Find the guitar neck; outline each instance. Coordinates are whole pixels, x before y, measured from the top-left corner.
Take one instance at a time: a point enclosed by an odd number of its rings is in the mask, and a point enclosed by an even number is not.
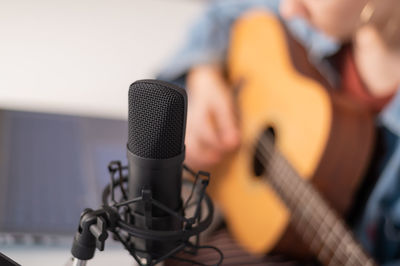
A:
[[[298,175],[285,158],[274,151],[274,156],[269,159],[268,170],[266,178],[270,185],[276,190],[291,212],[291,220],[296,230],[302,238],[309,246],[312,251],[324,265],[375,265],[374,261],[367,255],[354,239],[350,231],[346,226],[343,220],[338,217],[333,209],[329,207],[318,192],[313,188],[311,184]]]

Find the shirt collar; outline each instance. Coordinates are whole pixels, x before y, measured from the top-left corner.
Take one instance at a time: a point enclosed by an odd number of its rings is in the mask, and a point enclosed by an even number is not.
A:
[[[395,95],[389,104],[385,107],[381,113],[380,112],[379,119],[380,123],[387,127],[390,130],[395,134],[399,136],[400,136],[400,88],[399,86]]]

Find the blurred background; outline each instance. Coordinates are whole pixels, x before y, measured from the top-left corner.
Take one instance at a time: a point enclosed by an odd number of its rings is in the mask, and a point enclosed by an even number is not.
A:
[[[107,165],[110,160],[125,160],[127,133],[127,93],[130,84],[137,79],[154,78],[157,72],[182,41],[190,24],[202,10],[208,1],[202,0],[41,0],[0,0],[0,251],[23,265],[63,265],[69,258],[73,234],[76,230],[80,212],[87,207],[96,208],[100,206],[101,191],[108,180]],[[133,265],[133,260],[119,244],[107,243],[106,251],[97,255],[90,265],[108,265],[114,263],[121,265]]]

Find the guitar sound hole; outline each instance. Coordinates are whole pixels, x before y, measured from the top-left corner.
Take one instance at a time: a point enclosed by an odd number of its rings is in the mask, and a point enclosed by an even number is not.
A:
[[[255,152],[253,158],[253,170],[254,176],[261,178],[266,172],[267,171],[266,166],[268,164],[265,157],[266,157],[265,153],[262,148],[261,143],[267,138],[274,143],[276,139],[276,135],[275,131],[273,127],[267,127],[266,129],[259,138],[257,142]]]

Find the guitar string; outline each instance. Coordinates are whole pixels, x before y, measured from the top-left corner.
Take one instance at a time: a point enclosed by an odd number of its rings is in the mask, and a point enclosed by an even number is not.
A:
[[[346,233],[346,229],[342,220],[336,219],[337,221],[334,225],[333,235],[340,239],[337,241],[335,252],[341,252],[345,255],[349,254],[349,251],[353,251],[352,256],[346,258],[351,259],[357,258],[359,261],[362,256],[365,261],[368,257],[363,251],[363,250],[354,240],[351,233],[347,233],[344,238],[342,234]],[[318,201],[314,201],[316,208],[315,208],[318,215],[321,215],[320,210],[325,210],[322,220],[323,221],[326,216],[328,206],[324,206],[323,201],[321,197],[317,191],[313,189],[309,183],[299,177],[298,175],[288,162],[281,156],[274,156],[280,159],[278,161],[283,169],[290,173],[289,177],[292,176],[293,181],[297,181],[298,187],[303,186],[307,192],[311,193],[311,200],[319,198],[320,205]],[[316,231],[318,237],[323,237],[319,233],[322,226],[326,226],[329,224],[320,223],[319,226],[313,226]],[[271,147],[273,143],[271,140],[267,139]],[[329,227],[324,230],[329,232]],[[290,181],[284,179],[285,183]],[[280,155],[279,152],[276,152],[277,155]],[[278,171],[277,176],[281,173]],[[269,151],[266,147],[266,151],[269,152]],[[285,184],[290,186],[290,183]],[[317,208],[322,206],[324,208]],[[308,204],[307,207],[312,204]],[[298,204],[294,204],[295,206]],[[340,245],[343,243],[344,245]],[[371,265],[374,263],[370,263]],[[332,210],[329,211],[333,212]]]
[[[273,164],[274,160],[268,160],[273,165],[277,164],[281,167],[273,167],[272,169],[277,171],[272,176],[280,177],[279,183],[284,182],[286,187],[294,187],[302,192],[302,196],[299,196],[300,202],[291,202],[291,197],[286,197],[293,207],[295,213],[300,213],[297,225],[302,226],[305,222],[304,228],[314,229],[314,233],[310,232],[313,230],[304,230],[303,238],[309,242],[314,245],[321,244],[317,242],[317,240],[322,241],[318,238],[320,230],[324,227],[322,223],[317,223],[317,216],[319,216],[315,214],[320,214],[320,210],[325,209],[320,207],[315,200],[314,193],[311,193],[311,189],[309,183],[303,182],[298,178],[293,179],[291,183],[287,178],[288,176],[292,176],[293,174],[287,166],[283,160],[277,160],[277,163]],[[311,244],[311,246],[317,253],[319,247],[314,247]],[[332,245],[326,246],[333,252],[331,249]],[[282,175],[283,171],[280,169],[286,170],[284,175]],[[293,194],[295,190],[291,189]],[[308,203],[315,203],[313,204],[306,204]],[[274,158],[280,158],[276,156]],[[336,242],[336,239],[332,239]]]
[[[313,225],[312,221],[314,221],[314,219],[312,220],[306,219],[312,226],[316,232],[314,235],[313,241],[317,240],[314,238],[320,236],[318,235],[319,231],[317,230],[324,224],[319,224],[319,226],[318,227]],[[280,167],[278,168],[282,168],[282,166],[285,166],[283,169],[287,171],[289,170],[286,164],[282,164],[282,160],[278,160],[279,163],[280,161]],[[334,250],[334,255],[338,255],[336,253],[341,251],[340,245],[338,249],[338,244],[335,244],[336,248]],[[305,182],[303,185],[306,185],[305,187],[308,193],[306,194],[308,194],[311,192],[307,185],[308,185],[309,184]],[[339,228],[336,225],[333,229],[342,229],[340,225]],[[305,210],[307,210],[310,205],[311,204],[309,204],[305,206]],[[343,252],[345,256],[345,257],[350,258],[347,256],[348,252]],[[300,224],[303,219],[303,218],[307,218],[303,215],[300,220]],[[298,177],[297,178],[292,181],[300,181]],[[336,235],[337,231],[335,230],[334,231],[333,233]],[[323,244],[323,243],[320,238],[319,240],[321,243],[319,244]],[[286,183],[286,185],[290,186],[290,183]],[[295,206],[297,205],[290,202],[288,203],[290,203]],[[304,214],[305,211],[304,210],[300,213]],[[279,170],[277,173],[277,174],[281,174]],[[319,212],[318,207],[316,211],[318,212],[319,215]],[[283,181],[286,182],[287,180],[286,181],[283,177]],[[333,259],[337,258],[337,256],[335,257],[333,257]],[[268,162],[272,162],[270,159]],[[287,200],[291,199],[290,198],[286,199]],[[318,252],[318,250],[314,250],[317,252]],[[276,167],[272,168],[275,169],[275,168]],[[310,198],[313,199],[313,197]],[[297,211],[297,209],[294,210]],[[308,230],[304,231],[307,232],[307,231]],[[327,247],[330,248],[330,246]],[[275,184],[278,185],[280,184]],[[341,258],[343,257],[338,257]],[[272,158],[274,158],[273,156]],[[290,174],[292,174],[291,172]],[[298,183],[300,182],[296,182]],[[307,238],[306,240],[308,240]],[[333,239],[335,240],[337,239]],[[336,242],[338,241],[334,241]],[[268,152],[268,149],[267,150]],[[304,238],[304,235],[303,236]],[[343,262],[342,263],[343,265]]]
[[[327,226],[330,227],[333,225],[323,224],[323,220],[326,216],[328,206],[324,206],[322,199],[318,192],[311,187],[310,183],[300,178],[293,168],[290,165],[282,156],[274,156],[271,158],[279,158],[278,162],[282,166],[276,169],[282,168],[288,172],[290,177],[296,182],[299,187],[303,186],[305,188],[304,190],[311,194],[311,196],[308,202],[312,202],[316,205],[313,209],[317,212],[318,215],[321,215],[320,210],[325,210],[324,215],[322,215],[324,218],[319,217],[321,222],[315,227],[313,223],[314,219],[308,220],[311,224],[316,232],[316,236],[321,238],[324,236],[319,234],[320,233],[320,229]],[[359,252],[360,250],[362,257],[367,257],[363,250],[356,243],[349,232],[346,236],[346,229],[344,226],[344,222],[339,222],[339,219],[336,219],[337,221],[333,226],[333,233],[337,238],[341,237],[336,243],[336,247],[335,252],[341,252],[345,255],[349,254],[349,249],[356,252],[351,254],[360,257]],[[286,185],[290,186],[289,180],[283,178]],[[347,256],[348,259],[354,259],[354,256]],[[307,209],[312,204],[308,204],[304,207]],[[270,146],[272,145],[272,141],[268,139]],[[320,244],[323,244],[322,239],[319,238]],[[324,229],[329,232],[329,227]],[[279,176],[280,172],[278,171],[276,176]],[[323,208],[319,208],[322,204]],[[275,154],[280,155],[278,152]],[[333,212],[331,209],[328,211]],[[267,148],[266,151],[270,151]],[[315,237],[313,240],[317,240]],[[270,160],[271,163],[274,162]],[[317,199],[320,201],[315,201]],[[294,204],[295,207],[297,204]],[[345,234],[345,237],[342,235]],[[344,245],[340,245],[343,243]]]
[[[272,165],[272,159],[277,157],[277,160],[279,167],[272,167],[278,175],[282,175],[281,181],[285,182],[286,186],[290,187],[294,186],[296,189],[291,188],[292,192],[302,189],[303,196],[307,195],[309,203],[313,202],[315,206],[311,206],[317,215],[311,213],[311,216],[318,216],[318,218],[308,219],[307,220],[312,226],[315,231],[313,241],[316,241],[315,237],[318,237],[321,245],[325,244],[323,240],[324,235],[320,235],[320,231],[323,226],[327,226],[330,228],[325,228],[325,232],[330,232],[335,238],[333,239],[335,247],[329,245],[327,246],[332,252],[334,256],[339,254],[336,252],[341,252],[347,259],[352,259],[355,254],[358,261],[364,265],[368,257],[366,255],[358,244],[356,244],[351,234],[346,232],[341,220],[333,215],[336,220],[335,225],[324,223],[327,213],[334,211],[323,203],[322,199],[318,192],[311,190],[309,183],[299,178],[296,172],[284,158],[280,155],[278,151],[275,151],[276,155],[274,158],[274,154],[269,150],[275,150],[270,136],[264,135],[260,141],[264,150],[259,150],[264,158],[261,158]],[[296,212],[299,204],[290,201],[290,197],[285,196],[283,189],[279,187],[279,184],[275,184],[275,187],[278,187],[279,193],[286,198],[286,201],[294,207],[292,207]],[[284,177],[289,177],[294,176],[292,183]],[[341,244],[345,240],[349,243],[344,243],[346,247],[344,251]],[[348,237],[343,237],[343,233],[347,233]],[[349,256],[349,251],[353,251],[352,256]],[[306,208],[313,204],[306,204],[305,207]],[[304,197],[300,200],[303,205]],[[333,232],[328,229],[333,227]],[[322,216],[321,210],[325,210]],[[317,219],[317,225],[313,224]],[[281,174],[285,172],[288,174],[283,175]],[[304,215],[304,211],[300,211],[303,215]]]
[[[315,242],[318,236],[317,231],[318,227],[314,225],[316,219],[309,219],[309,215],[313,216],[310,209],[309,209],[312,204],[306,204],[307,202],[311,202],[312,200],[311,194],[306,183],[305,186],[301,186],[298,179],[292,180],[297,182],[291,184],[285,177],[288,175],[284,174],[283,177],[274,185],[279,187],[283,181],[282,185],[288,187],[286,188],[294,187],[302,193],[301,199],[300,197],[301,203],[305,205],[303,208],[299,208],[299,203],[293,202],[292,201],[291,197],[287,197],[283,192],[283,194],[288,202],[292,207],[294,211],[294,216],[300,212],[299,219],[295,220],[297,227],[303,226],[306,230],[298,230],[299,232],[303,231],[302,237],[307,243],[311,242]],[[280,163],[279,167],[268,168],[271,169],[276,170],[278,175],[281,176],[283,172],[289,172],[286,166],[284,168],[282,163]],[[266,161],[275,166],[277,165],[273,163],[273,160],[268,160]],[[318,254],[318,249],[314,247],[313,251]],[[321,258],[320,259],[328,260],[332,258]],[[314,233],[312,233],[311,226],[313,230],[314,228]],[[275,172],[272,176],[276,176]],[[330,250],[331,246],[327,246]],[[282,171],[281,168],[284,170],[286,171]],[[276,156],[274,157],[271,158],[276,158]],[[280,162],[280,160],[276,161]],[[313,246],[310,247],[313,248]]]

